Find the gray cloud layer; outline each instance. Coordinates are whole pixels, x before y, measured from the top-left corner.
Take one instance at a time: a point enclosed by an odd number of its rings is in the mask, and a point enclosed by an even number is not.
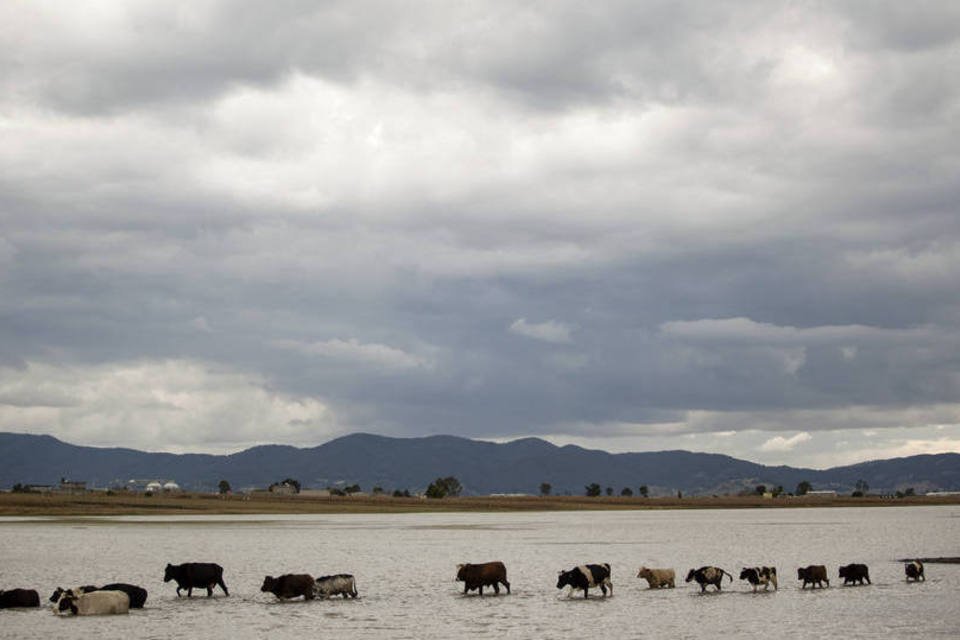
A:
[[[495,438],[532,434],[612,448],[700,448],[776,462],[840,461],[893,452],[955,450],[960,440],[960,304],[960,151],[960,10],[943,3],[858,3],[829,7],[786,3],[494,3],[490,4],[212,3],[10,4],[0,13],[0,285],[0,429],[52,432],[75,441],[161,448],[231,448],[267,441],[313,444],[353,429],[401,435],[443,432]]]

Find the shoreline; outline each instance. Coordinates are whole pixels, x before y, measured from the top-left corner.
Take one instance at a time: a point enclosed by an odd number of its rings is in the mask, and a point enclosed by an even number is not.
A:
[[[917,496],[901,498],[870,496],[855,498],[846,496],[828,497],[782,497],[771,499],[757,496],[675,497],[646,498],[565,496],[486,496],[432,499],[379,496],[323,497],[279,496],[259,497],[186,493],[176,495],[148,496],[140,494],[43,494],[1,493],[0,498],[0,516],[115,516],[138,515],[212,515],[382,513],[580,511],[595,510],[736,509],[929,506],[960,505],[960,496]]]

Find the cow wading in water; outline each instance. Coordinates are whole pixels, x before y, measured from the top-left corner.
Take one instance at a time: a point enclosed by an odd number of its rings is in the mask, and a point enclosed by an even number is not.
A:
[[[571,570],[560,572],[556,588],[561,589],[567,586],[571,587],[571,591],[581,589],[583,590],[585,599],[589,597],[588,588],[599,587],[605,598],[607,594],[607,588],[609,588],[611,597],[613,593],[613,586],[610,578],[611,572],[610,564],[605,563],[601,564],[593,564],[581,565]]]
[[[767,591],[771,583],[774,587],[778,591],[777,574],[775,567],[760,566],[760,567],[743,568],[740,574],[740,579],[748,581],[752,586],[755,593],[757,590],[758,586],[763,586],[765,591]]]
[[[193,588],[206,588],[209,597],[213,595],[213,586],[220,586],[226,596],[229,596],[229,592],[223,580],[223,569],[220,565],[213,563],[185,563],[178,565],[167,564],[165,571],[164,582],[175,580],[177,584],[177,594],[179,598],[182,589],[186,589],[188,597],[191,597]]]
[[[650,589],[665,588],[675,588],[675,571],[672,569],[660,569],[648,568],[643,566],[638,569],[637,577],[646,580]]]
[[[314,585],[314,595],[319,598],[328,598],[336,595],[340,595],[345,599],[348,597],[355,599],[358,595],[356,587],[356,581],[353,574],[343,574],[327,575],[316,577]]]
[[[695,580],[700,585],[702,593],[706,592],[706,588],[709,584],[715,586],[717,591],[721,591],[721,585],[724,574],[733,582],[733,576],[724,570],[720,568],[712,566],[705,566],[698,569],[690,569],[685,581],[688,583]]]
[[[913,580],[914,581],[925,581],[924,568],[923,564],[919,559],[905,564],[905,572],[907,581]]]
[[[844,586],[855,584],[863,585],[865,580],[867,584],[871,584],[867,565],[855,563],[839,567],[839,577],[844,580]]]
[[[87,592],[82,592],[78,590],[69,589],[62,592],[57,602],[54,606],[54,613],[61,615],[70,613],[81,616],[98,615],[125,614],[129,613],[130,603],[129,597],[123,591],[111,590],[99,590]]]
[[[148,595],[146,590],[139,586],[123,583],[113,583],[98,587],[91,585],[87,585],[72,589],[76,593],[86,593],[98,591],[121,591],[127,594],[130,608],[143,608]],[[57,603],[61,596],[66,590],[59,586],[53,593],[50,598],[50,602]]]
[[[39,594],[36,590],[30,589],[15,588],[8,590],[0,590],[0,609],[11,608],[34,608],[40,606]]]
[[[499,595],[500,589],[499,585],[503,583],[509,595],[510,591],[510,584],[508,580],[505,565],[499,561],[476,564],[458,564],[456,580],[464,583],[464,595],[473,590],[478,590],[481,597],[485,586],[492,586],[495,594]]]
[[[278,577],[266,576],[261,587],[261,592],[268,592],[274,594],[277,598],[282,600],[295,598],[301,596],[306,600],[313,600],[315,597],[315,581],[313,577],[307,574],[285,574]]]
[[[823,588],[823,582],[829,587],[829,581],[826,569],[824,565],[810,565],[806,567],[798,568],[798,580],[804,581],[800,589],[804,589],[809,584],[813,585],[813,588],[819,587]]]

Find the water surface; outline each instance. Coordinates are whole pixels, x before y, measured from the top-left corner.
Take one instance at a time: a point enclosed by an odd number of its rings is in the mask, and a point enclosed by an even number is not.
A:
[[[905,584],[901,556],[960,556],[960,507],[938,507],[519,513],[449,513],[368,515],[160,516],[84,518],[0,518],[0,588],[35,587],[44,599],[58,586],[121,581],[138,584],[150,591],[146,609],[124,616],[61,619],[48,610],[0,611],[0,638],[166,638],[178,636],[233,639],[306,637],[403,638],[758,637],[816,637],[873,638],[882,636],[957,637],[960,626],[960,565],[927,565],[927,583]],[[264,576],[285,573],[327,574],[354,573],[360,599],[278,603],[272,595],[258,592]],[[722,594],[700,595],[698,586],[681,583],[687,569],[710,563],[738,576],[741,566],[776,565],[780,574],[780,591],[754,594],[746,583],[725,581]],[[175,584],[161,582],[165,564],[195,561],[221,563],[231,596],[175,597]],[[614,597],[587,599],[555,590],[557,572],[585,562],[609,562],[613,569]],[[506,563],[513,594],[493,597],[462,596],[462,584],[454,581],[456,563],[496,560]],[[635,575],[639,565],[675,568],[681,581],[676,589],[651,591]],[[873,586],[841,588],[836,578],[837,566],[852,562],[869,564]],[[800,591],[796,567],[824,563],[830,572],[830,589]]]

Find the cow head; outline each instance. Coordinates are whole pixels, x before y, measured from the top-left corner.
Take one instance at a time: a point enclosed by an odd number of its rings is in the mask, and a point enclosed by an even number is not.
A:
[[[456,581],[466,581],[466,570],[472,565],[468,564],[458,564],[457,567]]]
[[[798,580],[806,580],[807,576],[808,576],[808,572],[806,568],[798,568]]]
[[[562,571],[558,572],[558,577],[557,588],[561,589],[566,586],[574,587],[574,585],[572,577],[575,570],[570,571]]]
[[[271,576],[265,576],[264,581],[261,587],[261,592],[272,592],[277,585],[277,579]]]
[[[52,603],[57,603],[60,599],[61,595],[66,591],[61,587],[57,587],[48,600]]]
[[[751,574],[753,574],[753,577],[756,578],[757,574],[756,570],[751,568],[743,568],[738,579],[743,580],[748,580],[751,578]]]
[[[168,563],[165,569],[164,582],[168,582],[176,578],[176,569],[178,568],[173,565]]]
[[[685,582],[690,582],[695,579],[697,573],[697,569],[690,569],[686,577]]]
[[[638,571],[637,576],[639,578],[647,579],[653,576],[650,570],[644,566],[641,566]]]
[[[842,578],[848,577],[847,576],[849,572],[849,567],[845,566],[841,566],[840,568],[839,566],[839,577]],[[852,574],[851,577],[853,577]]]
[[[76,602],[79,594],[72,589],[66,590],[58,589],[61,593],[55,606],[55,611],[62,613],[69,611],[75,615],[76,615],[78,611],[76,606]]]

